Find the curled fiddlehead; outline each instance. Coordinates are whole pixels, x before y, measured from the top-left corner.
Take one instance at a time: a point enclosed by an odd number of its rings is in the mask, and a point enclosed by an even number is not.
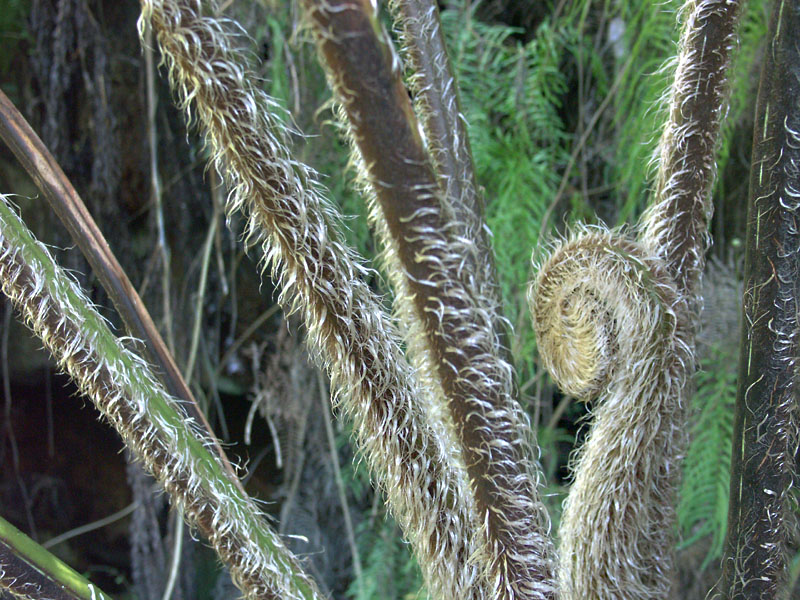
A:
[[[558,245],[530,287],[529,298],[539,346],[545,365],[563,390],[583,400],[597,400],[591,434],[578,456],[575,467],[576,476],[564,508],[560,530],[560,592],[563,599],[609,598],[624,599],[665,597],[669,587],[670,560],[673,514],[672,501],[678,473],[677,461],[683,444],[682,424],[684,411],[683,392],[692,355],[687,339],[689,322],[686,298],[678,293],[663,263],[640,244],[605,230],[588,230]]]
[[[674,513],[671,501],[678,477],[678,460],[682,451],[687,385],[694,368],[694,334],[700,300],[699,285],[707,242],[707,222],[711,215],[710,191],[715,173],[715,154],[726,97],[727,76],[740,6],[739,1],[687,0],[673,83],[668,96],[669,116],[659,145],[654,197],[642,221],[638,244],[607,232],[587,233],[559,246],[542,270],[531,292],[531,305],[545,365],[568,393],[588,399],[600,394],[591,433],[577,460],[575,481],[567,499],[561,525],[559,581],[563,598],[665,598],[669,589],[671,563],[670,542]]]

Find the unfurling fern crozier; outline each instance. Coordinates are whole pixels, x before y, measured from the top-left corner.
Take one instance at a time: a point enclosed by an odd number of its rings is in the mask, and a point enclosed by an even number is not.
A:
[[[661,260],[650,255],[643,245],[612,232],[593,228],[558,245],[539,273],[528,294],[539,347],[546,367],[564,392],[586,401],[597,399],[592,430],[574,465],[575,478],[566,501],[560,527],[559,580],[562,600],[665,598],[669,590],[670,553],[674,514],[672,498],[677,484],[677,461],[683,446],[684,393],[691,350],[687,343],[688,313],[686,298],[678,293]]]

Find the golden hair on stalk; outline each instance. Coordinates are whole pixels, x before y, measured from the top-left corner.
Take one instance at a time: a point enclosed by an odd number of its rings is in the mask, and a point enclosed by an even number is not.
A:
[[[657,351],[658,333],[667,328],[674,329],[675,312],[669,310],[676,294],[667,275],[656,276],[663,268],[655,258],[648,257],[643,246],[611,231],[587,228],[557,246],[538,272],[538,276],[529,291],[529,301],[538,343],[545,366],[564,392],[585,401],[597,398],[610,382],[617,367],[614,362]]]
[[[677,292],[662,260],[653,256],[643,245],[609,230],[585,228],[554,247],[528,292],[537,341],[545,366],[564,392],[586,401],[598,398],[591,432],[574,464],[574,481],[566,501],[560,527],[559,570],[560,591],[562,600],[665,598],[669,588],[674,491],[677,484],[677,462],[684,444],[682,430],[686,368],[691,362],[691,350],[687,342],[689,318],[685,297]]]

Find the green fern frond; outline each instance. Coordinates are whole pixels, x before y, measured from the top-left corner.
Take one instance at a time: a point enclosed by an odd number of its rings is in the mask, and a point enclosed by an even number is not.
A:
[[[678,524],[683,540],[679,548],[685,548],[705,538],[710,537],[709,550],[700,568],[704,570],[711,562],[721,556],[725,537],[728,511],[731,455],[731,446],[736,388],[736,372],[728,367],[732,362],[732,353],[715,346],[708,358],[701,360],[701,368],[696,375],[697,390],[692,401],[696,416],[691,434],[692,438],[684,464],[684,475],[678,508]]]
[[[612,122],[617,132],[614,162],[610,179],[618,184],[618,219],[620,223],[630,220],[644,205],[648,183],[652,178],[650,164],[666,114],[663,109],[657,109],[658,101],[664,97],[671,82],[671,73],[663,68],[664,57],[675,55],[679,33],[677,15],[682,4],[680,0],[670,0],[656,5],[651,2],[643,1],[621,4],[619,13],[613,16],[624,30],[620,43],[620,54],[618,60],[621,81],[613,112],[615,116]],[[629,62],[628,68],[623,64]]]
[[[361,589],[353,582],[348,591],[348,597],[354,600],[370,600],[374,598],[391,598],[415,600],[422,600],[428,597],[424,590],[421,571],[407,544],[403,542],[401,534],[393,520],[380,518],[373,524],[365,522],[358,532],[358,541],[364,561],[364,585]]]

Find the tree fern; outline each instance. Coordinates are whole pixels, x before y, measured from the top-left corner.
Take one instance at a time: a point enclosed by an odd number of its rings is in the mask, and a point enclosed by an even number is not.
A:
[[[440,379],[456,388],[473,374],[484,375],[502,398],[455,393],[455,402],[465,400],[459,428],[479,443],[464,443],[464,469],[423,408],[433,386],[406,364],[398,337],[364,278],[372,277],[342,241],[336,212],[325,200],[314,172],[288,154],[286,120],[269,114],[276,104],[249,84],[247,68],[226,25],[207,17],[219,4],[202,7],[198,0],[143,0],[146,17],[154,21],[179,100],[203,127],[216,162],[235,186],[230,209],[244,209],[250,235],[263,245],[286,308],[303,313],[313,350],[330,369],[343,411],[354,420],[357,440],[419,557],[426,583],[435,595],[553,595],[547,532],[532,542],[524,537],[547,523],[531,481],[536,479],[516,405],[510,365],[498,351],[500,334],[474,335],[476,315],[495,325],[502,321],[494,299],[460,288],[424,297],[419,291],[442,272],[414,270],[419,262],[467,264],[465,279],[480,279],[492,270],[479,243],[461,245],[459,221],[437,213],[411,235],[405,225],[419,214],[401,214],[393,244],[412,246],[399,261],[411,281],[396,294],[418,303],[417,326],[433,331],[431,346],[442,341],[439,360],[466,338],[461,355],[497,358],[498,368],[479,362],[439,361]],[[687,2],[687,41],[672,102],[656,192],[657,208],[648,213],[641,243],[599,233],[600,257],[588,259],[612,297],[621,287],[605,278],[612,266],[622,272],[623,285],[638,294],[633,311],[569,305],[582,316],[611,312],[617,325],[629,319],[650,326],[631,343],[620,367],[607,367],[628,377],[631,364],[653,370],[641,399],[612,383],[609,396],[620,406],[582,457],[572,502],[564,564],[579,556],[577,575],[562,570],[565,597],[576,579],[583,578],[576,597],[587,597],[603,586],[607,597],[662,597],[668,585],[671,496],[683,434],[684,382],[693,369],[693,327],[684,325],[686,305],[697,308],[697,284],[702,268],[718,124],[724,105],[724,66],[736,17],[716,19],[737,2]],[[580,98],[579,130],[590,130],[606,105],[601,103],[587,125],[582,111],[601,94],[613,95],[620,120],[602,119],[620,128],[618,155],[606,154],[609,171],[629,169],[620,198],[621,215],[637,213],[647,182],[644,155],[652,153],[650,126],[667,115],[650,110],[650,95],[661,83],[638,89],[641,70],[651,56],[670,54],[675,33],[670,12],[639,1],[629,10],[606,3],[599,10],[586,0],[553,21],[543,20],[536,40],[524,45],[515,41],[511,29],[478,24],[466,3],[454,2],[444,15],[462,83],[476,156],[484,168],[477,176],[487,189],[488,220],[497,234],[494,244],[503,266],[501,288],[514,323],[528,330],[519,311],[521,283],[527,276],[527,244],[535,247],[549,211],[573,176],[573,161],[585,138],[571,144],[562,101],[569,88],[563,62],[575,60],[597,87]],[[422,142],[409,109],[403,123],[421,152],[382,162],[386,155],[365,152],[364,169],[380,193],[404,187],[389,171],[420,168],[430,175],[409,199],[428,217],[449,188],[440,181],[444,160]],[[722,423],[718,432],[699,430],[687,483],[702,477],[716,495],[697,485],[684,497],[688,540],[715,533],[709,524],[718,513],[719,486],[708,469],[709,447],[727,434]],[[352,137],[363,153],[371,133],[357,128],[375,113],[365,101],[373,89],[351,98],[367,69],[350,55],[352,80],[333,68],[338,93],[356,131]],[[274,89],[283,104],[292,102],[280,26],[272,21]],[[590,20],[598,15],[596,41],[612,22],[623,29],[619,47],[596,53],[582,36]],[[350,43],[351,37],[326,35],[336,0],[306,2],[321,20],[319,46]],[[368,0],[341,4],[342,9],[368,15],[365,39],[381,29]],[[518,333],[517,353],[533,357],[531,336]],[[397,556],[393,539],[367,564],[374,569],[384,556]],[[698,415],[702,425],[715,416],[716,395]],[[457,312],[456,333],[435,329]],[[508,509],[507,499],[522,488],[523,503]],[[715,390],[717,382],[698,376],[701,391]],[[588,201],[571,190],[564,196],[584,208]],[[568,344],[558,335],[550,345],[563,354]],[[715,509],[703,518],[700,504],[711,498]],[[400,83],[390,89],[405,103],[407,90]],[[394,57],[381,36],[379,58]],[[642,346],[657,350],[657,358],[641,358]],[[670,329],[679,332],[676,339],[659,344]],[[680,177],[699,172],[700,186]],[[577,262],[559,255],[557,269]],[[498,445],[502,468],[490,459]],[[587,545],[585,531],[601,525]],[[562,247],[586,249],[575,239]],[[613,338],[608,355],[622,346]],[[607,51],[618,61],[607,68]],[[706,42],[719,45],[706,56]],[[608,415],[608,403],[595,412]],[[485,419],[475,428],[475,414]]]
[[[778,0],[773,3],[757,101],[750,180],[744,278],[744,328],[741,336],[730,489],[731,499],[722,578],[715,597],[733,599],[756,597],[783,597],[787,593],[790,541],[796,525],[794,487],[797,481],[797,450],[800,425],[798,402],[797,360],[800,355],[800,331],[797,287],[800,276],[800,237],[797,224],[800,211],[800,106],[797,101],[800,90],[800,52],[795,34],[800,26],[800,7],[797,3]]]

